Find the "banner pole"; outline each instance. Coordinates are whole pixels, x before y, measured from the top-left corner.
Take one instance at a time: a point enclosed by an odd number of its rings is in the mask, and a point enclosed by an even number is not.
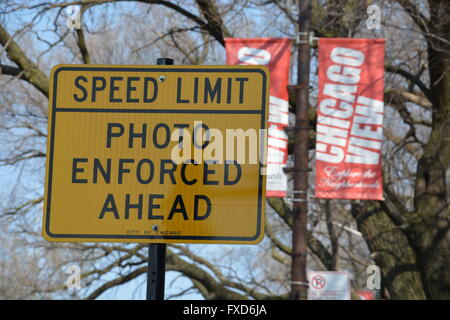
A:
[[[293,225],[292,248],[291,283],[291,299],[298,300],[306,300],[308,287],[307,278],[307,225],[308,203],[308,173],[309,159],[308,155],[309,147],[308,135],[309,125],[308,108],[309,100],[310,46],[310,23],[311,5],[309,0],[299,0],[298,36],[297,40],[298,56],[298,83],[296,91],[296,110],[295,133],[294,160],[294,179],[293,212],[294,218]]]
[[[146,300],[164,300],[165,273],[166,265],[166,253],[167,245],[163,243],[161,244],[149,244],[148,249],[148,258],[147,277],[147,281]],[[174,65],[174,60],[169,58],[157,58],[157,65]]]

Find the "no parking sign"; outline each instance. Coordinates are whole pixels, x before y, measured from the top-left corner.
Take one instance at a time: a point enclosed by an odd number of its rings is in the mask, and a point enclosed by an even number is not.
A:
[[[308,300],[351,300],[351,288],[349,274],[346,272],[337,272],[310,271],[308,274],[309,285],[308,296]]]

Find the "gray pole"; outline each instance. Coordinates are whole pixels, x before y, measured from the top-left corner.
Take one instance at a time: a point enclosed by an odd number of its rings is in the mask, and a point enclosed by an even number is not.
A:
[[[149,244],[148,251],[148,258],[147,281],[147,285],[146,300],[164,300],[165,273],[166,261],[166,244]],[[157,58],[157,65],[174,65],[174,60],[169,58]]]
[[[308,159],[309,143],[308,138],[309,122],[307,109],[309,102],[310,43],[309,42],[311,5],[309,0],[299,0],[298,40],[298,83],[296,89],[296,111],[295,134],[294,159],[294,188],[293,211],[294,218],[293,225],[292,250],[291,281],[291,299],[300,300],[306,300],[308,287],[306,271],[307,261],[307,244],[308,182]]]

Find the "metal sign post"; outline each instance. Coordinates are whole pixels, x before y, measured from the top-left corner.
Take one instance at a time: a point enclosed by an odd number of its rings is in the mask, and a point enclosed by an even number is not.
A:
[[[149,244],[148,251],[148,258],[147,281],[147,285],[146,300],[164,300],[165,273],[166,259],[166,244]]]
[[[147,281],[147,285],[146,300],[164,300],[165,273],[166,263],[166,252],[167,244],[149,244],[148,251],[148,258]],[[169,58],[157,58],[157,65],[174,65],[174,60]]]

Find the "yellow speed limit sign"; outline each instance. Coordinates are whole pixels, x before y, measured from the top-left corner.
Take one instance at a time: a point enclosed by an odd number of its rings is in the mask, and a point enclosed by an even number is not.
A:
[[[149,66],[59,65],[53,68],[51,76],[43,233],[45,238],[50,241],[181,243],[230,243],[255,244],[264,237],[266,137],[269,96],[267,68],[258,66]]]

